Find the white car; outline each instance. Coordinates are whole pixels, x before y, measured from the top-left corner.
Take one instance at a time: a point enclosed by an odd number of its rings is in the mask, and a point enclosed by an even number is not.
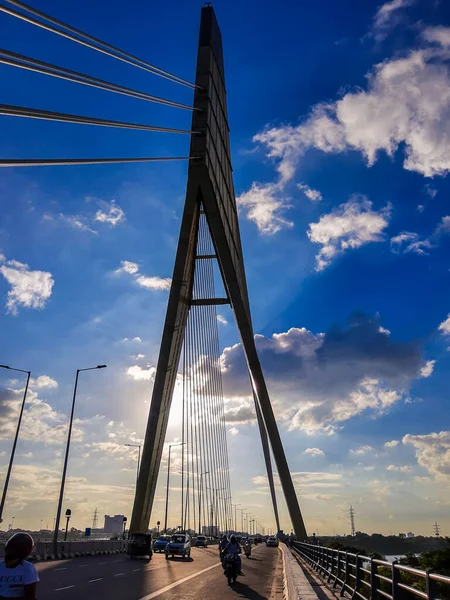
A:
[[[274,537],[269,537],[266,542],[266,546],[269,547],[278,547],[278,539]]]

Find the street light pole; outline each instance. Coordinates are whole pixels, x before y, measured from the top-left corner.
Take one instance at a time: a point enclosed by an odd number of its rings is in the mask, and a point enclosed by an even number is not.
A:
[[[235,534],[237,531],[237,507],[242,505],[240,504],[242,503],[237,503],[239,504],[232,504],[233,507],[234,505],[234,513],[235,511],[234,520],[234,526]]]
[[[200,536],[201,534],[201,508],[203,492],[203,476],[210,473],[208,472],[204,472],[200,474],[200,484],[199,505],[199,511],[198,528],[198,532]]]
[[[242,509],[241,508],[237,509],[241,512],[241,532],[243,535],[244,531],[244,518],[243,520],[244,511],[247,509]]]
[[[141,445],[139,444],[132,444],[128,443],[124,445],[128,447],[137,447],[138,449],[138,454],[137,469],[136,482],[136,486],[137,486],[139,474],[140,467],[141,449]]]
[[[167,476],[166,495],[165,518],[164,532],[166,533],[167,531],[168,507],[169,497],[169,495],[170,470],[171,452],[172,447],[177,446],[184,445],[185,443],[186,442],[181,442],[179,443],[169,444],[168,467]]]
[[[0,503],[0,524],[3,520],[3,511],[7,493],[13,463],[22,420],[30,378],[31,376],[31,371],[29,371],[13,368],[6,365],[0,365],[0,368],[6,369],[18,372],[27,373],[27,378],[22,402],[12,448],[8,467]]]
[[[60,491],[57,512],[55,520],[53,545],[54,547],[54,554],[57,555],[57,547],[59,527],[61,515],[64,492],[70,445],[76,396],[79,374],[80,372],[106,368],[106,365],[97,365],[96,367],[81,369],[77,369],[76,374],[73,396],[71,412],[65,455],[63,470],[61,481]]]

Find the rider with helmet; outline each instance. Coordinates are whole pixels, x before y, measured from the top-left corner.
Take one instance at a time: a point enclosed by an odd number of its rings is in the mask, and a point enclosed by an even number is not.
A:
[[[227,554],[235,555],[237,559],[237,566],[239,575],[243,575],[241,568],[242,564],[240,555],[242,551],[241,547],[236,538],[235,535],[231,535],[230,539],[225,549]],[[226,554],[224,560],[226,560]],[[225,567],[225,562],[224,565]]]
[[[39,579],[35,566],[31,563],[25,560],[31,553],[34,543],[32,538],[28,533],[21,532],[15,534],[6,542],[5,549],[5,556],[4,560],[0,560],[0,598],[13,598],[25,600],[36,600],[37,586]]]

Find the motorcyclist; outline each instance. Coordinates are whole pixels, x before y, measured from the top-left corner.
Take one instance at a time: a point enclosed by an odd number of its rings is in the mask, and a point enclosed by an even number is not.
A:
[[[236,556],[237,560],[237,564],[238,574],[242,576],[243,574],[241,569],[242,563],[240,555],[242,551],[240,544],[237,541],[235,536],[231,535],[230,539],[225,549],[227,554]],[[225,568],[226,554],[225,554],[223,562],[224,570]]]
[[[251,548],[252,546],[250,541],[248,540],[250,539],[246,539],[244,545],[244,551],[246,554],[250,554],[251,552]]]
[[[219,546],[219,551],[220,559],[222,562],[225,556],[228,544],[228,540],[226,535],[223,535],[220,541]]]

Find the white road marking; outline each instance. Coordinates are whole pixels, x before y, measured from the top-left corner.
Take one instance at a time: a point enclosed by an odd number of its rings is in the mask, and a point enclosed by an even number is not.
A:
[[[97,582],[102,580],[104,578],[98,578],[96,579],[90,580],[89,583],[93,582]]]
[[[114,577],[122,576],[124,575],[123,571],[122,573],[118,573],[114,574]]]
[[[109,561],[102,561],[104,562],[100,562],[97,564],[101,565],[105,564]]]
[[[85,564],[87,565],[79,565],[78,564],[79,568],[83,568],[91,566],[89,565]]]
[[[67,567],[62,567],[64,568],[58,568],[54,570],[57,571],[67,570]]]
[[[184,583],[189,580],[209,571],[214,568],[218,567],[223,565],[219,562],[215,564],[202,570],[192,574],[158,590],[140,598],[139,600],[151,600],[172,589]]]
[[[142,570],[139,568],[135,569],[133,569],[133,572],[136,572]]]
[[[74,585],[71,585],[67,586],[55,589],[55,591],[60,591],[73,588],[75,587]]]

